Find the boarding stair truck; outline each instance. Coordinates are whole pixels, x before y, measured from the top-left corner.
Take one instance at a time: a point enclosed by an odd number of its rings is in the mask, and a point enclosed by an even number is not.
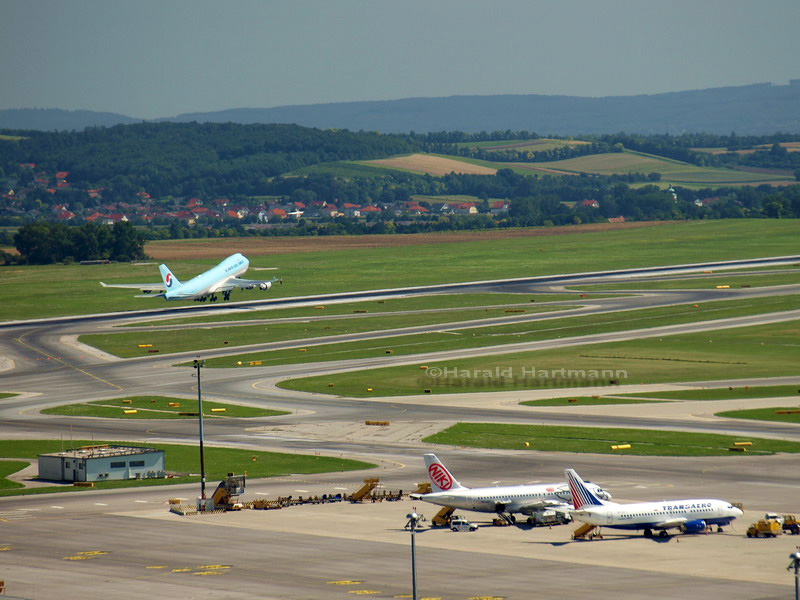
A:
[[[439,510],[435,516],[431,520],[433,526],[438,527],[449,527],[452,519],[455,508],[445,506]]]
[[[237,501],[238,497],[245,492],[245,475],[235,476],[230,472],[227,478],[221,481],[210,498],[206,498],[205,502],[205,506],[202,506],[203,500],[198,498],[198,510],[213,511],[220,510],[224,511],[239,510],[244,506]]]

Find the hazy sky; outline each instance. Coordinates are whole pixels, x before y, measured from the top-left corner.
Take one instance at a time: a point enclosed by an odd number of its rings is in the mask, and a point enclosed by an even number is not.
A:
[[[138,118],[170,117],[181,113],[250,107],[475,94],[559,94],[589,96],[645,94],[764,82],[784,83],[800,76],[800,0],[292,0],[0,0],[0,108],[59,108],[117,112]]]

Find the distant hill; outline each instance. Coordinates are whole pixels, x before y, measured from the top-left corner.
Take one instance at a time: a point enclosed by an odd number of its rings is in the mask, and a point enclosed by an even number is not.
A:
[[[127,124],[138,123],[142,120],[115,113],[84,110],[37,109],[16,109],[0,110],[0,129],[32,130],[49,131],[62,131],[81,130],[91,126],[111,126],[119,124]]]
[[[620,132],[648,134],[702,132],[721,134],[759,135],[779,132],[800,133],[800,80],[793,80],[787,85],[759,84],[648,95],[594,98],[569,96],[523,95],[459,96],[439,98],[414,98],[385,101],[351,102],[267,108],[243,108],[204,113],[189,113],[157,120],[180,122],[293,123],[309,127],[338,128],[395,133],[442,131],[485,131],[524,130],[540,134],[569,135],[613,133]],[[0,128],[53,130],[80,129],[87,126],[140,122],[122,115],[84,111],[37,110],[2,110],[0,114]]]

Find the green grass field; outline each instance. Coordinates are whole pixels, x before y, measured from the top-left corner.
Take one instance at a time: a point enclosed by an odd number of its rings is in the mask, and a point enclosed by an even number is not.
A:
[[[571,287],[570,289],[578,289],[594,291],[604,290],[650,290],[673,289],[714,289],[718,286],[730,286],[730,288],[751,287],[767,287],[785,285],[800,284],[800,268],[791,273],[751,274],[732,273],[727,275],[718,273],[711,277],[696,277],[684,279],[675,279],[651,281],[631,281],[624,283],[588,285]]]
[[[537,400],[533,400],[521,402],[522,405],[529,406],[577,406],[600,405],[632,404],[651,403],[655,401],[633,398],[608,397],[604,396],[569,396],[567,397],[553,398]]]
[[[335,472],[375,468],[373,464],[347,459],[312,455],[265,452],[243,449],[220,448],[206,444],[204,448],[204,461],[207,480],[212,492],[218,481],[224,479],[229,471],[238,474],[246,473],[249,478],[261,478],[281,476],[292,474]],[[94,487],[102,489],[159,485],[171,485],[183,483],[199,482],[199,451],[197,447],[188,445],[148,444],[146,446],[164,450],[167,471],[185,474],[174,478],[97,482]],[[120,442],[78,440],[70,441],[48,440],[0,440],[0,458],[23,458],[35,460],[39,454],[57,452],[67,449],[90,445],[143,445]],[[3,489],[0,484],[0,496],[43,493],[87,489],[61,485],[51,487],[22,489]],[[0,461],[1,468],[5,461]]]
[[[572,452],[602,454],[618,454],[648,456],[726,456],[743,454],[728,450],[737,441],[751,441],[752,445],[745,454],[760,456],[778,453],[800,453],[800,442],[754,438],[743,440],[739,437],[711,434],[700,434],[670,431],[627,429],[476,423],[459,423],[422,441],[430,443],[483,448],[552,452]],[[610,446],[630,444],[630,449],[614,450]]]
[[[774,397],[795,396],[800,402],[800,385],[780,385],[776,386],[731,387],[694,390],[681,390],[665,392],[656,392],[636,394],[626,394],[622,396],[634,396],[638,398],[649,398],[671,400],[707,400],[711,401]]]
[[[108,418],[131,419],[197,419],[198,403],[196,399],[192,400],[154,396],[135,396],[131,397],[72,404],[48,408],[40,412],[47,414]],[[203,416],[216,419],[225,418],[255,418],[290,414],[285,411],[279,411],[226,403],[203,400]],[[125,414],[126,411],[136,410],[138,412]]]
[[[598,386],[598,394],[609,393],[602,389],[613,378],[620,384],[658,383],[732,379],[796,375],[800,357],[800,348],[796,341],[800,333],[800,320],[775,324],[589,345],[542,351],[514,353],[440,362],[430,362],[283,381],[279,386],[288,389],[341,396],[360,397],[422,394],[426,389],[433,393],[449,393],[506,391],[528,389],[554,389],[582,386]]]
[[[627,150],[621,153],[600,154],[584,156],[566,160],[541,163],[515,163],[515,167],[535,171],[556,172],[566,174],[590,173],[604,175],[635,173],[660,173],[663,180],[686,187],[704,187],[724,185],[739,185],[793,181],[792,176],[742,172],[732,169],[705,167],[700,167],[672,159]]]
[[[540,228],[541,236],[472,241],[467,233],[462,243],[438,243],[435,235],[431,235],[431,243],[405,247],[400,251],[394,247],[250,256],[252,267],[277,267],[276,275],[283,277],[284,285],[275,287],[266,295],[241,293],[233,298],[243,300],[434,284],[685,263],[796,254],[798,227],[796,220],[765,220],[682,221],[650,227],[593,232],[591,226],[577,229],[587,232],[558,235],[558,228]],[[99,283],[148,282],[160,280],[157,264],[135,265],[125,263],[104,265],[0,266],[3,283],[0,289],[0,320],[36,318],[165,307],[164,300],[134,298],[135,290],[101,288]],[[167,262],[180,278],[186,279],[216,264],[216,260]],[[224,239],[207,242],[247,253],[247,239]],[[190,301],[169,306],[195,305]],[[307,241],[313,247],[314,237]]]
[[[228,367],[240,364],[247,366],[255,360],[263,365],[290,364],[301,362],[338,360],[376,357],[390,350],[392,354],[405,355],[437,351],[482,347],[584,335],[588,332],[601,333],[643,328],[788,310],[797,308],[798,297],[789,295],[751,300],[735,300],[710,302],[699,305],[683,305],[582,316],[566,317],[506,325],[461,329],[454,327],[445,331],[352,342],[310,345],[299,354],[297,349],[254,352],[208,360],[207,367]]]
[[[145,356],[156,350],[163,354],[213,348],[222,348],[253,344],[375,331],[387,331],[405,327],[508,316],[504,308],[435,312],[418,312],[411,315],[405,314],[309,321],[299,323],[292,321],[253,325],[244,325],[135,332],[83,335],[79,337],[79,341],[120,357]],[[570,307],[550,306],[539,306],[529,312],[548,312],[561,310]],[[153,347],[138,347],[141,345],[150,345]]]
[[[789,423],[800,424],[800,407],[799,405],[784,407],[772,407],[768,408],[727,411],[716,413],[716,416],[731,418]]]
[[[187,317],[135,323],[122,325],[122,327],[144,327],[148,326],[181,325],[192,323],[217,323],[247,320],[316,317],[336,315],[349,315],[378,314],[402,311],[411,311],[415,312],[448,309],[458,311],[474,308],[484,309],[499,306],[505,310],[510,307],[525,308],[527,312],[541,312],[540,307],[534,307],[533,303],[568,301],[602,298],[607,296],[591,294],[584,297],[573,294],[494,294],[432,295],[421,297],[398,298],[382,300],[370,300],[361,302],[325,304],[297,308],[262,310],[250,310],[225,314],[196,317]]]

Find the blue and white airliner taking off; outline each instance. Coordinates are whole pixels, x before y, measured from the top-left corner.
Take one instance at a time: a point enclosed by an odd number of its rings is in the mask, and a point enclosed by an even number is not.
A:
[[[652,537],[654,530],[660,530],[659,536],[666,537],[668,528],[678,528],[685,533],[699,533],[705,531],[708,526],[717,525],[720,532],[722,526],[727,525],[744,513],[727,501],[712,499],[690,499],[622,504],[611,502],[598,498],[574,470],[568,468],[565,472],[570,487],[574,509],[570,513],[574,519],[596,526],[630,530],[643,530],[645,537]]]
[[[537,515],[546,510],[553,510],[567,514],[571,506],[570,490],[566,482],[474,488],[468,488],[460,484],[434,453],[424,454],[424,458],[433,492],[425,494],[412,494],[411,498],[422,500],[437,505],[480,512],[495,512],[501,515],[508,515],[510,521],[514,522],[513,513],[520,513],[536,519]],[[594,493],[603,498],[610,499],[612,495],[593,484],[587,484]]]
[[[239,252],[230,256],[211,269],[183,283],[163,264],[159,267],[164,283],[130,284],[107,284],[100,281],[102,287],[138,289],[144,293],[135,297],[162,297],[168,300],[175,300],[216,301],[218,292],[222,295],[223,300],[229,300],[231,292],[236,289],[256,289],[267,290],[276,282],[283,282],[278,277],[270,280],[249,280],[238,277],[246,272],[249,266],[249,260]]]

